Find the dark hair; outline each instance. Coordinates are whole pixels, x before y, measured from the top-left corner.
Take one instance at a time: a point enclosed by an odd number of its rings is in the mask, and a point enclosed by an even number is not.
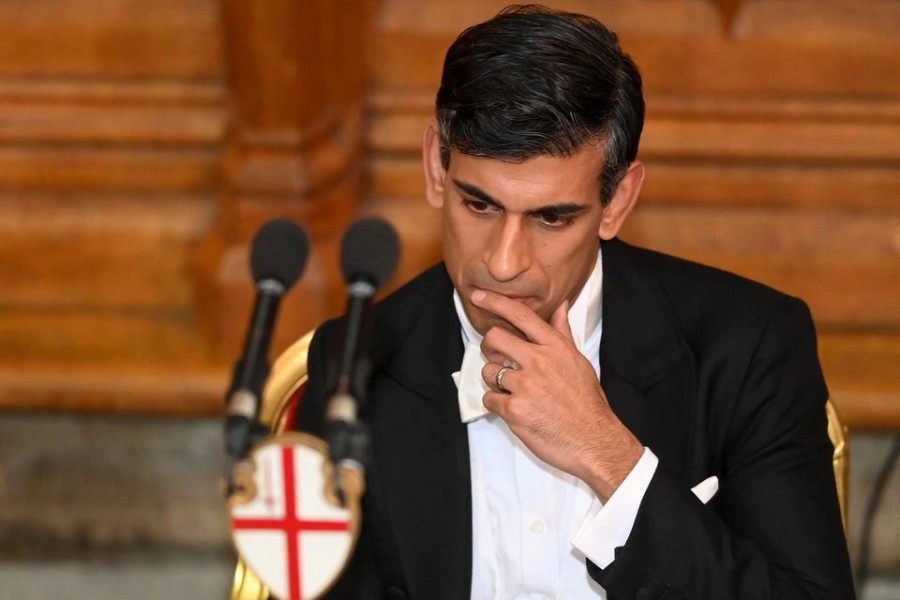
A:
[[[597,20],[583,15],[553,11],[539,5],[510,6],[488,21],[464,30],[447,51],[436,107],[443,167],[448,169],[451,148],[467,155],[523,161],[540,155],[571,156],[587,144],[596,143],[604,148],[605,161],[601,177],[601,201],[607,204],[636,154],[645,116],[640,74],[632,59],[619,48],[617,36]]]

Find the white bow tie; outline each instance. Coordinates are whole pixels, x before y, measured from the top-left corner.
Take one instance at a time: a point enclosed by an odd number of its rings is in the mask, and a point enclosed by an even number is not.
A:
[[[484,395],[490,388],[485,384],[481,374],[483,366],[488,362],[481,352],[480,344],[470,343],[467,344],[460,371],[452,373],[452,377],[458,388],[458,396],[461,420],[464,423],[468,423],[488,414],[490,412],[484,407],[483,400]]]

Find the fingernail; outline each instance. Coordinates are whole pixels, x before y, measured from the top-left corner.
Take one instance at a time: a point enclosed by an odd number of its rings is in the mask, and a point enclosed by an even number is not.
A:
[[[486,297],[486,292],[482,290],[477,290],[472,293],[471,297],[472,301],[476,303],[481,301],[482,300]]]

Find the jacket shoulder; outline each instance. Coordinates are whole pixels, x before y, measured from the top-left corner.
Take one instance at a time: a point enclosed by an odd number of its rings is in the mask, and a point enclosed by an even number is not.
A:
[[[753,303],[762,307],[785,302],[789,303],[802,301],[770,286],[735,273],[723,269],[648,249],[622,243],[632,265],[650,272],[662,287],[663,291],[681,301],[691,300],[700,305],[706,304],[731,303]]]
[[[622,253],[631,268],[641,270],[655,282],[668,301],[675,319],[686,338],[695,345],[715,339],[729,338],[736,342],[751,343],[774,318],[786,319],[804,329],[811,327],[812,319],[808,307],[804,301],[764,284],[725,270],[659,252],[622,243]]]

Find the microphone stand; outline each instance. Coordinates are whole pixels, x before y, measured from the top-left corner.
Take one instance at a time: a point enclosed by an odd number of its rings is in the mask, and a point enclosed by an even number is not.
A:
[[[341,252],[341,268],[348,285],[348,301],[343,352],[334,389],[327,406],[325,431],[332,471],[333,493],[342,505],[346,505],[346,489],[341,472],[347,470],[363,475],[368,462],[370,443],[369,428],[359,418],[359,410],[364,407],[372,366],[368,355],[372,322],[373,298],[379,286],[391,277],[396,267],[399,253],[399,240],[395,231],[387,222],[379,219],[364,219],[353,224],[344,236]]]
[[[297,282],[305,267],[309,252],[309,241],[304,231],[294,223],[279,218],[263,225],[253,239],[250,256],[251,270],[258,291],[242,355],[235,365],[232,381],[226,397],[227,415],[225,426],[225,447],[228,458],[225,493],[228,498],[237,493],[250,495],[248,473],[252,476],[252,467],[248,460],[250,448],[269,434],[268,428],[259,422],[262,392],[270,370],[268,358],[272,335],[281,298]]]
[[[329,450],[329,459],[333,465],[332,479],[335,495],[342,506],[346,506],[346,496],[340,469],[349,468],[364,473],[369,454],[370,437],[367,425],[358,418],[359,408],[363,405],[371,368],[370,361],[361,354],[367,343],[370,323],[369,315],[376,287],[365,279],[350,284],[344,349],[335,390],[328,403],[326,418],[326,438]]]

